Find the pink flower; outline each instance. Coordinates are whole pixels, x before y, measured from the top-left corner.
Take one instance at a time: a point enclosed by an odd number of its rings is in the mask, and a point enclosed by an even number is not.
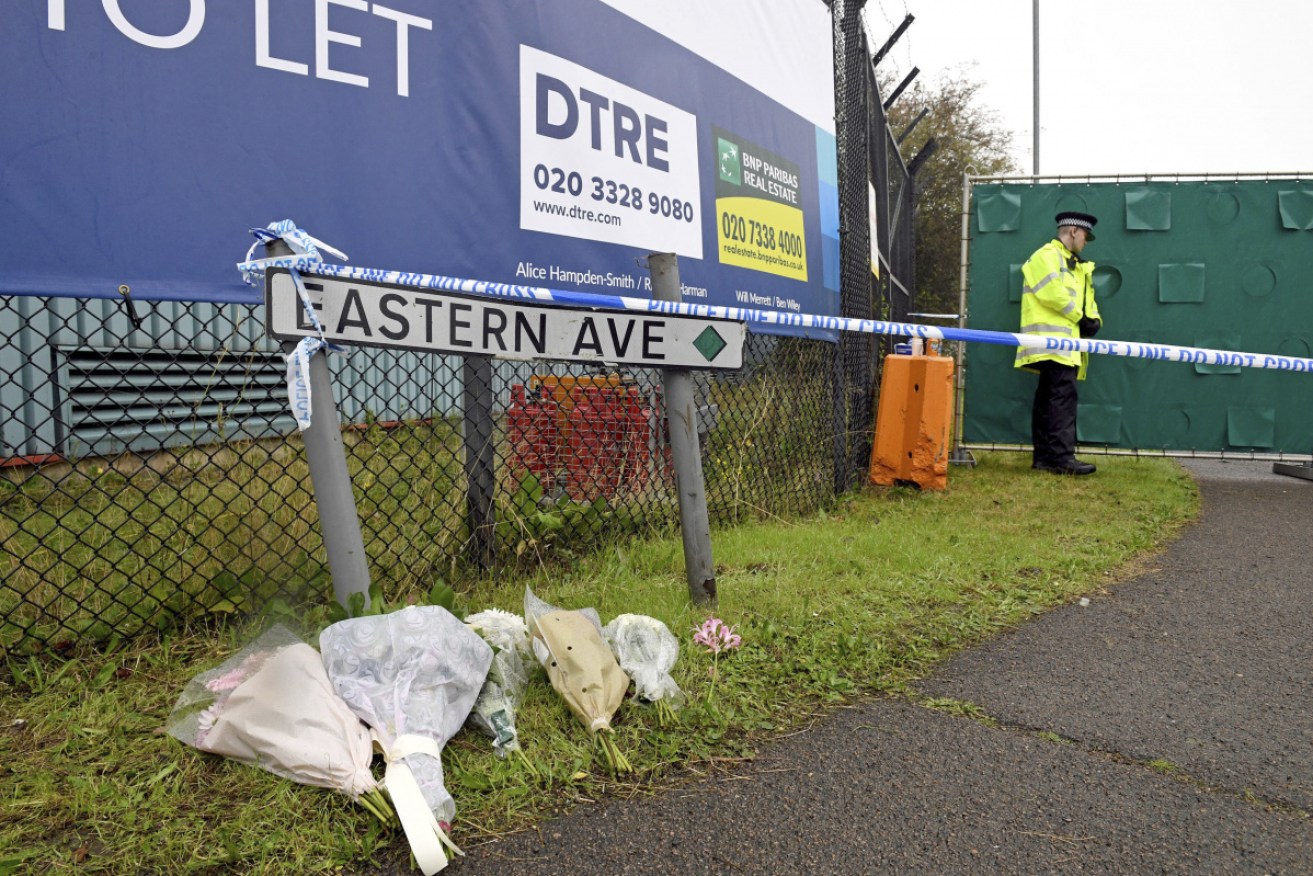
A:
[[[204,741],[214,726],[222,710],[222,703],[216,702],[198,715],[197,726],[196,747],[204,749]]]
[[[206,682],[206,688],[216,693],[230,692],[239,686],[245,679],[245,673],[244,668],[240,666]]]
[[[722,651],[740,647],[742,643],[741,637],[734,632],[734,627],[727,626],[720,618],[710,617],[699,627],[693,627],[694,642],[707,648],[708,652],[717,655]]]
[[[206,688],[212,692],[224,694],[230,692],[238,687],[260,667],[268,655],[264,653],[255,652],[249,655],[238,666],[219,676],[212,679],[205,683]]]

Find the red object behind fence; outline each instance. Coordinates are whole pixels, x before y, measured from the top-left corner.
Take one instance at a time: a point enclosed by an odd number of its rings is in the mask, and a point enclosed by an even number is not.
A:
[[[512,385],[512,400],[507,413],[507,434],[510,447],[508,466],[512,478],[518,482],[525,474],[533,474],[547,490],[556,478],[558,437],[557,404],[537,392],[531,401],[527,396],[524,385]]]
[[[652,475],[655,413],[635,385],[613,377],[597,378],[536,378],[532,392],[526,392],[524,385],[512,385],[507,417],[507,435],[510,447],[508,466],[513,481],[531,473],[537,477],[549,492],[559,485],[570,500],[582,501],[613,498],[618,492],[642,489]]]

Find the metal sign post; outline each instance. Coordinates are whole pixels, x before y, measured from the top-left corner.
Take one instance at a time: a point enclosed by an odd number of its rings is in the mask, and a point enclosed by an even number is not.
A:
[[[692,376],[683,368],[666,368],[663,372],[664,393],[667,409],[667,419],[679,501],[681,528],[690,596],[695,604],[715,604],[716,586],[698,430],[698,408]],[[663,253],[649,255],[648,262],[652,278],[653,299],[678,302],[682,297],[676,255]]]
[[[333,393],[326,352],[320,351],[311,357],[308,379],[313,405],[311,425],[301,433],[305,448],[335,598],[345,608],[352,593],[361,593],[367,601],[370,582],[368,565],[342,439],[340,414]],[[291,249],[280,240],[266,246],[268,256],[291,255]],[[289,340],[284,346],[285,352],[290,352],[296,345]],[[266,275],[266,296],[272,283],[272,277]],[[281,277],[290,284],[291,276],[284,272]]]
[[[345,608],[351,595],[359,592],[368,601],[370,578],[358,513],[346,461],[339,410],[334,397],[326,353],[321,351],[311,358],[309,378],[314,404],[312,424],[302,434],[320,521],[321,535],[326,551],[335,599]]]
[[[494,505],[495,491],[495,429],[492,360],[487,356],[464,356],[462,368],[462,435],[465,449],[464,462],[467,483],[466,492],[467,518],[471,540],[471,553],[476,564],[483,569],[491,567],[496,550]]]

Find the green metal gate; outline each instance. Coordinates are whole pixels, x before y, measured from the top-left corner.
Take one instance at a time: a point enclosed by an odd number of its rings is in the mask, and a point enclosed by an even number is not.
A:
[[[1022,263],[1054,234],[1056,212],[1082,210],[1098,216],[1097,239],[1083,253],[1097,265],[1093,279],[1104,324],[1098,338],[1307,357],[1313,349],[1313,177],[1169,177],[1068,180],[969,180],[969,327],[1016,332],[1019,323]],[[1313,374],[1091,355],[1089,379],[1081,384],[1078,441],[1083,446],[1188,453],[1303,456],[1313,451]],[[977,344],[967,351],[962,441],[968,445],[1028,445],[1035,375],[1012,368],[1014,348]]]

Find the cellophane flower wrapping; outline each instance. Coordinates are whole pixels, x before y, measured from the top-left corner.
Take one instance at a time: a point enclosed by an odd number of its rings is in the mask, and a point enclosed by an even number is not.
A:
[[[378,786],[370,770],[372,755],[372,734],[333,689],[317,652],[287,628],[277,624],[215,669],[197,675],[184,688],[167,722],[167,731],[177,739],[200,750],[230,757],[296,782],[336,790],[355,798]]]
[[[488,609],[465,617],[465,623],[492,646],[494,653],[487,677],[466,723],[492,739],[495,753],[502,758],[520,749],[516,724],[516,715],[528,684],[530,668],[535,665],[528,641],[526,623],[518,615],[495,609]]]
[[[665,701],[673,707],[679,707],[684,699],[684,694],[670,673],[679,655],[679,641],[665,624],[656,618],[634,614],[620,614],[602,629],[603,635],[616,657],[621,667],[634,681],[636,696],[650,702]]]
[[[595,609],[561,610],[541,601],[526,587],[526,621],[535,655],[544,667],[552,686],[593,734],[610,729],[610,722],[622,702],[630,681],[601,635],[601,625]]]
[[[541,641],[534,642],[534,632],[538,619],[549,613],[563,610],[539,598],[526,585],[525,598],[525,612],[524,617],[528,634],[535,657],[542,663],[544,654]],[[603,627],[599,613],[592,606],[575,610],[589,620],[597,630],[600,636]]]
[[[477,699],[492,660],[492,648],[451,613],[438,606],[412,606],[393,613],[349,619],[327,627],[320,635],[320,649],[326,671],[336,691],[358,717],[373,729],[385,751],[391,750],[399,737],[407,735],[430,737],[440,749],[462,726]],[[455,802],[445,787],[441,758],[417,752],[400,758],[413,774],[426,803],[439,823],[448,827],[455,815]]]

